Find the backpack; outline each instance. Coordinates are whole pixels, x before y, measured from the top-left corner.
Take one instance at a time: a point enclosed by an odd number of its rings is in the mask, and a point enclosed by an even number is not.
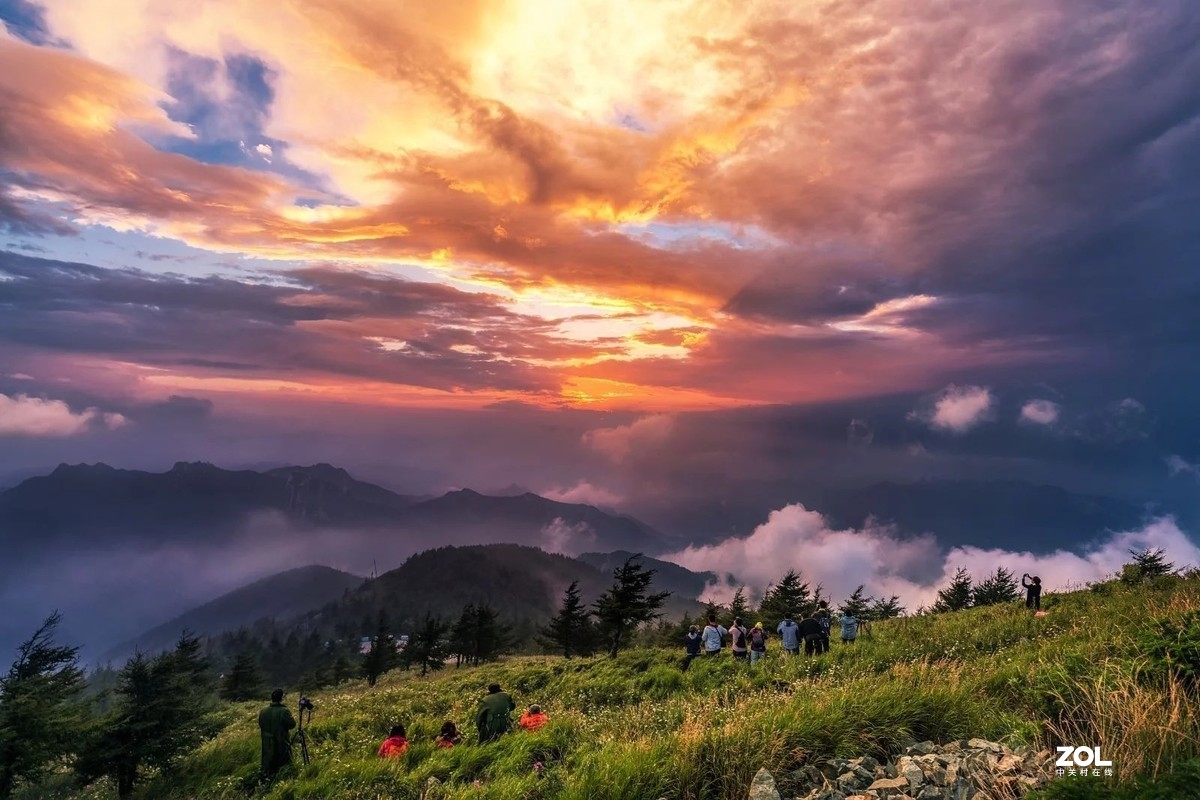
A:
[[[765,634],[761,629],[755,628],[750,632],[751,643],[754,648],[762,647],[765,643]]]
[[[731,639],[732,643],[735,648],[741,648],[745,646],[745,635],[742,628],[734,626],[731,631]]]

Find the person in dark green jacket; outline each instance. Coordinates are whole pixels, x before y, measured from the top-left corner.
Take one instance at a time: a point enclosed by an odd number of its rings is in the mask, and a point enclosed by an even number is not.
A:
[[[476,720],[480,743],[493,742],[512,727],[510,713],[516,709],[516,705],[509,694],[502,691],[499,684],[491,684],[488,689],[488,694],[480,700]]]
[[[290,731],[297,726],[291,711],[282,704],[284,693],[282,689],[275,689],[271,695],[271,704],[260,712],[259,719],[261,742],[262,773],[267,780],[273,779],[282,767],[291,763],[291,752]]]

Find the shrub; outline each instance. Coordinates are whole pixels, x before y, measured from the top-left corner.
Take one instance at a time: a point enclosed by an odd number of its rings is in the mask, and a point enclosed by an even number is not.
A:
[[[1190,611],[1177,620],[1171,618],[1155,620],[1150,629],[1142,634],[1139,643],[1147,659],[1146,672],[1150,674],[1166,674],[1176,677],[1190,687],[1194,687],[1200,679],[1200,611]]]

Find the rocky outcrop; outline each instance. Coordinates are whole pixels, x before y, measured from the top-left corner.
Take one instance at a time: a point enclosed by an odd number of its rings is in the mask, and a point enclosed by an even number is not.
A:
[[[971,739],[939,745],[930,742],[910,743],[898,758],[884,764],[871,757],[847,759],[835,758],[808,765],[790,774],[785,784],[797,789],[796,800],[1007,800],[1021,797],[1050,779],[1051,754],[1047,751],[1014,751],[1001,744],[981,739]],[[780,797],[775,788],[775,778],[764,770],[759,770],[750,792],[750,800],[770,800]]]

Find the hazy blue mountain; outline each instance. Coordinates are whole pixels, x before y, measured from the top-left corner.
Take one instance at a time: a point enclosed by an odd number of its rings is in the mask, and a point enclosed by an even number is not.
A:
[[[101,657],[100,661],[120,661],[136,651],[151,654],[170,648],[184,630],[205,636],[239,628],[264,618],[289,619],[319,608],[362,586],[366,578],[320,565],[312,565],[285,571],[262,579],[228,593],[176,617],[108,651]]]

